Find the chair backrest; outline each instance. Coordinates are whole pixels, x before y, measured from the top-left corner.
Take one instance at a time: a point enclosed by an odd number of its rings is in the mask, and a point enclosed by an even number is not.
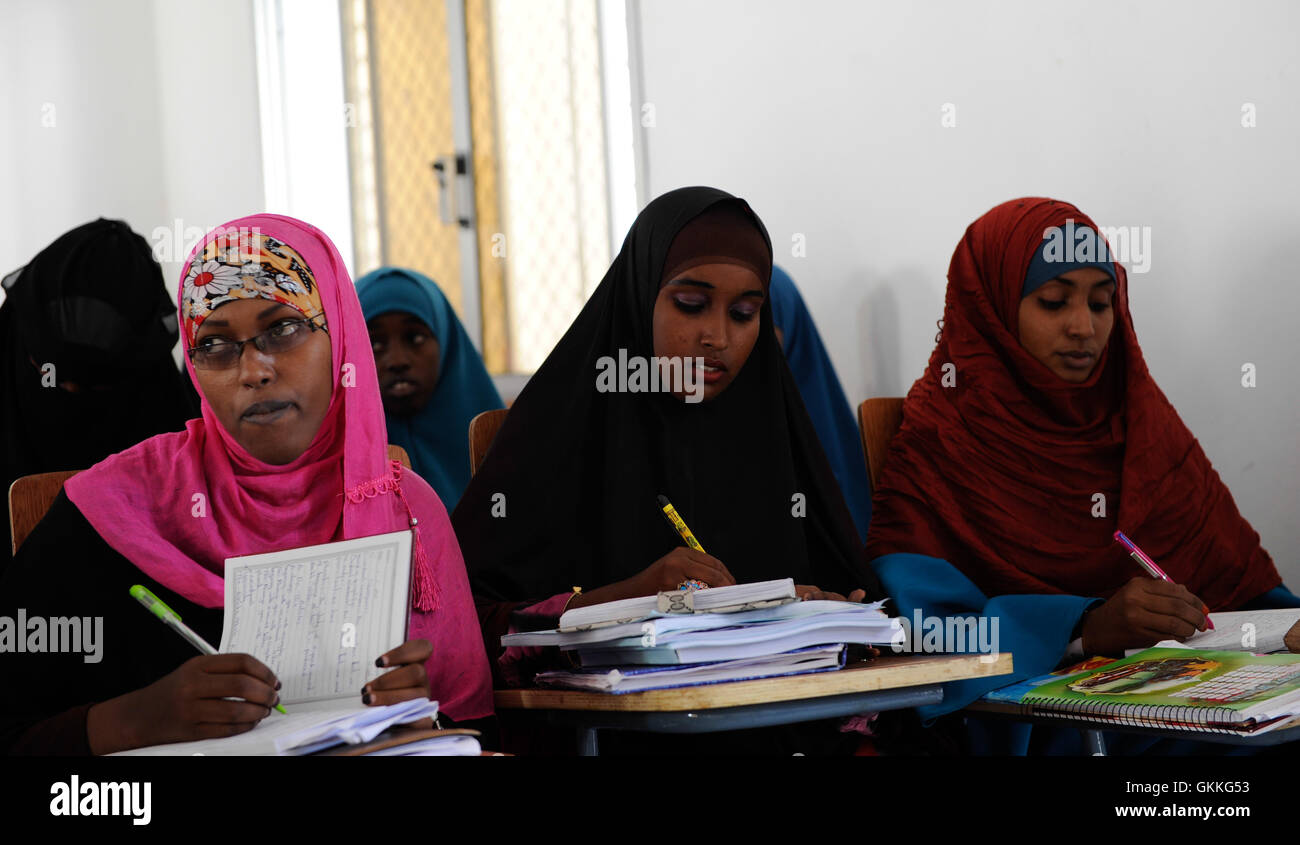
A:
[[[44,516],[67,480],[81,470],[67,470],[29,475],[18,478],[10,486],[8,498],[9,517],[12,536],[11,552],[15,554],[20,545]]]
[[[10,487],[8,499],[10,525],[12,533],[11,552],[16,554],[18,548],[47,512],[68,478],[76,474],[80,470],[69,470],[30,475],[18,478]],[[407,468],[411,468],[409,457],[402,447],[388,444],[387,453],[390,460],[397,460]]]
[[[903,397],[878,397],[863,401],[858,407],[858,417],[860,433],[867,460],[870,480],[873,489],[877,488],[889,442],[901,427],[903,401]]]
[[[495,437],[505,420],[509,409],[495,409],[482,412],[477,415],[471,420],[468,431],[471,468],[471,474],[477,473]]]
[[[409,457],[404,448],[396,445],[389,444],[387,447],[387,452],[389,460],[398,460],[402,465],[408,469],[412,469]]]

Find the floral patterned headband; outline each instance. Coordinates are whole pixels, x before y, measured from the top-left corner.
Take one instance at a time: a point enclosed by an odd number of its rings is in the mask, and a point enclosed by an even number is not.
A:
[[[323,314],[321,299],[313,274],[299,254],[286,244],[255,229],[239,229],[220,233],[194,256],[183,281],[182,308],[186,341],[192,347],[198,327],[219,306],[235,300],[261,298],[289,305],[310,319]]]

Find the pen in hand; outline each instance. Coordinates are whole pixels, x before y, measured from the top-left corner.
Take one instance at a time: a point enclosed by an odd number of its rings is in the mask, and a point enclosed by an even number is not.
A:
[[[704,552],[703,548],[667,498],[663,495],[658,495],[657,498],[663,514],[673,528],[690,548],[700,552]]]
[[[1168,582],[1173,583],[1172,579],[1143,551],[1121,531],[1117,530],[1113,536],[1115,540],[1123,545],[1130,553],[1130,557],[1142,567],[1152,577]],[[1210,611],[1202,602],[1202,611],[1205,616],[1207,625],[1209,630],[1215,630],[1215,626],[1210,618]]]
[[[684,521],[677,512],[666,496],[661,494],[656,497],[662,513],[671,526],[678,534],[688,547],[703,554],[707,554]],[[705,582],[694,579],[689,579],[679,584],[678,589],[707,589],[710,585]]]
[[[135,585],[130,588],[129,593],[166,625],[172,629],[202,653],[206,655],[215,655],[219,652],[182,622],[180,616],[173,611],[153,593],[142,585]],[[279,704],[275,704],[274,709],[283,714],[288,712]]]

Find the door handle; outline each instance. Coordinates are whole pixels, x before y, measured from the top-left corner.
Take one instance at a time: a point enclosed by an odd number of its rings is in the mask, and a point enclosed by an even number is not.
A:
[[[468,157],[462,153],[437,157],[431,164],[437,184],[439,218],[442,223],[449,224],[455,223],[463,228],[470,228],[471,222],[466,210],[472,207],[471,188],[468,171]],[[449,189],[449,181],[454,183]]]

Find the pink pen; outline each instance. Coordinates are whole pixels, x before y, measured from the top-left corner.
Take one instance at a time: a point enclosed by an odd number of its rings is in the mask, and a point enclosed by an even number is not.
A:
[[[1172,579],[1143,551],[1121,531],[1117,530],[1113,535],[1114,539],[1128,549],[1131,557],[1149,574],[1153,577],[1172,583]],[[1210,630],[1216,630],[1210,617],[1208,608],[1203,604],[1202,609],[1206,619],[1207,625]]]

